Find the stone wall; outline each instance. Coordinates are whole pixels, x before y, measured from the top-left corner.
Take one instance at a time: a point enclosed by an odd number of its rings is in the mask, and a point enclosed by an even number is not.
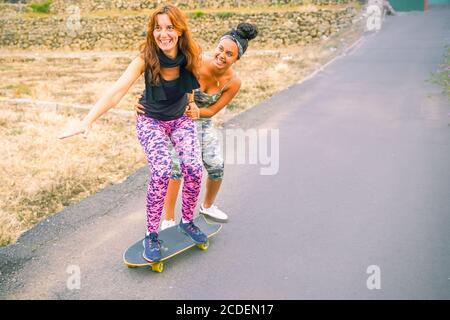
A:
[[[92,50],[90,49],[119,50],[136,49],[140,41],[144,40],[148,21],[148,15],[138,15],[123,17],[83,17],[79,20],[73,21],[70,16],[52,16],[45,18],[25,19],[21,18],[11,19],[0,19],[0,47],[28,48],[71,49]],[[190,18],[189,23],[194,36],[206,47],[215,43],[219,36],[241,22],[246,21],[256,24],[260,31],[259,37],[252,42],[252,46],[263,47],[270,47],[281,45],[304,44],[309,43],[323,36],[329,36],[350,24],[358,11],[352,7],[338,10],[322,10],[311,12],[285,12],[244,14],[242,13],[225,16],[219,14],[209,13],[197,18]]]
[[[113,9],[124,10],[133,10],[152,9],[157,7],[163,3],[168,3],[168,1],[156,0],[151,1],[149,0],[78,0],[53,0],[51,8],[52,12],[62,13],[66,11],[66,9],[72,5],[77,6],[82,12],[89,12],[101,10],[109,10]],[[169,2],[177,5],[183,9],[197,9],[243,7],[267,6],[294,5],[302,5],[306,3],[321,4],[346,4],[352,2],[352,0],[314,0],[310,1],[300,0],[187,0],[183,1],[169,1]]]
[[[27,9],[25,4],[16,4],[4,3],[0,3],[0,7],[1,19],[5,19],[13,17],[17,15],[18,14],[26,12]]]

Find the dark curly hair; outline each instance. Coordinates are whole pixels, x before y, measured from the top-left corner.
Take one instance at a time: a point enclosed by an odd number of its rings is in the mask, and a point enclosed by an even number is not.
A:
[[[247,50],[248,46],[248,42],[253,39],[258,35],[258,29],[256,25],[250,23],[242,22],[244,23],[239,23],[239,24],[236,29],[232,29],[228,32],[224,34],[221,38],[225,36],[230,36],[232,37],[234,41],[238,42],[242,49],[242,54],[239,55],[239,58]]]

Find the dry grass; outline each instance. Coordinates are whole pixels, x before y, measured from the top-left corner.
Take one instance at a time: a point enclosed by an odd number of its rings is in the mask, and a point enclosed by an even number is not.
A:
[[[127,119],[109,114],[99,120],[88,139],[77,137],[64,141],[58,141],[55,137],[72,119],[81,117],[72,111],[59,112],[30,106],[16,107],[2,103],[0,107],[0,181],[0,246],[14,242],[20,234],[41,220],[66,206],[90,195],[110,184],[119,183],[137,169],[145,165],[145,158],[135,137],[134,118]],[[33,55],[15,53],[10,56],[0,51],[0,98],[30,97],[37,100],[64,102],[71,104],[93,104],[107,88],[118,78],[132,58],[135,53],[114,54],[108,53],[82,54],[78,57],[67,57],[67,53],[45,53]],[[348,43],[355,41],[359,37],[360,31],[350,30],[326,41],[304,47],[292,47],[268,51],[250,49],[236,65],[236,69],[242,80],[242,88],[226,112],[215,116],[219,124],[238,113],[251,107],[293,84],[332,58]],[[117,108],[129,110],[143,88],[142,78],[126,96]]]
[[[5,245],[15,240],[19,234],[47,216],[59,211],[64,207],[85,197],[112,183],[119,183],[132,172],[145,165],[145,159],[134,134],[134,120],[107,116],[98,122],[97,127],[87,139],[75,137],[66,141],[57,141],[56,136],[76,115],[72,113],[62,113],[28,107],[19,109],[2,105],[0,109],[0,138],[2,142],[0,146],[0,179],[2,183],[0,187],[0,245]]]
[[[1,67],[0,72],[0,83],[5,84],[0,86],[0,97],[6,98],[19,97],[28,97],[36,100],[47,101],[58,101],[64,103],[84,104],[88,105],[96,102],[107,88],[113,84],[133,58],[132,52],[129,56],[100,58],[96,57],[90,58],[56,58],[43,56],[39,57],[4,57],[0,58]],[[118,108],[131,110],[132,103],[143,89],[144,85],[141,78],[124,98]]]

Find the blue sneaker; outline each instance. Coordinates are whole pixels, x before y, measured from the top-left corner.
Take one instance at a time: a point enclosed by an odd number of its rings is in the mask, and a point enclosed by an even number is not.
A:
[[[196,244],[200,244],[208,242],[208,238],[206,234],[205,234],[191,221],[188,223],[183,223],[181,219],[179,226],[178,224],[178,229],[182,232],[184,233],[192,239]]]
[[[161,242],[158,238],[158,234],[155,232],[153,232],[148,235],[145,238],[143,242],[144,249],[143,256],[144,259],[150,262],[155,262],[160,260],[161,258]]]

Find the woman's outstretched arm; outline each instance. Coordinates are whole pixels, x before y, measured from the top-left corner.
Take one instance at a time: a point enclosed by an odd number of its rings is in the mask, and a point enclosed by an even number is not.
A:
[[[61,139],[67,138],[79,134],[86,136],[94,122],[109,110],[117,105],[133,84],[140,76],[144,71],[145,67],[145,63],[142,57],[138,56],[129,64],[127,68],[121,76],[108,91],[107,90],[81,122],[67,129],[57,137]]]

